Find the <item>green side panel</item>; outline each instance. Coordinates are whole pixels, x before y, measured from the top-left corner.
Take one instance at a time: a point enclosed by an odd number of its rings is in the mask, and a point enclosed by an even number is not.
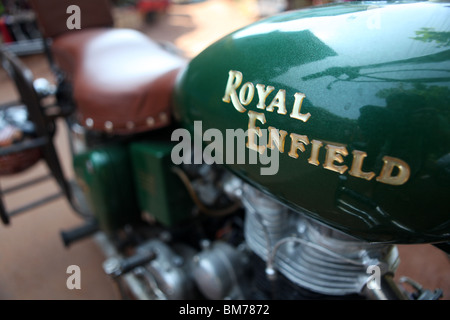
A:
[[[275,175],[261,175],[262,164],[225,163],[229,169],[249,183],[296,210],[304,212],[321,222],[367,241],[404,243],[448,241],[450,236],[450,6],[448,2],[379,2],[343,3],[288,12],[256,22],[219,40],[193,59],[178,79],[174,97],[176,116],[187,130],[195,131],[194,121],[201,121],[203,130],[218,129],[225,138],[227,130],[248,129],[255,114],[259,116],[252,124],[262,130],[273,126],[278,133],[285,132],[284,149],[279,156],[279,169]],[[292,147],[298,156],[293,158]],[[299,115],[311,115],[308,119]]]
[[[127,146],[118,145],[105,147],[77,155],[73,159],[76,177],[85,194],[92,211],[99,223],[102,230],[108,231],[113,231],[118,229],[127,224],[136,222],[141,217],[135,192],[130,159]]]
[[[185,186],[177,175],[171,169],[174,165],[171,159],[171,153],[174,143],[168,142],[148,141],[150,142],[138,142],[131,144],[130,148],[133,165],[134,175],[139,202],[144,214],[148,214],[150,218],[166,226],[172,226],[176,224],[181,223],[192,216],[192,210],[193,204]]]

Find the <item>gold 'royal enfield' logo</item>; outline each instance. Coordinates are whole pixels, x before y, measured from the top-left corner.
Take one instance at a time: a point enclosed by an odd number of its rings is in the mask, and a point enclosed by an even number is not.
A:
[[[306,146],[310,145],[308,163],[317,166],[321,164],[319,160],[319,152],[322,147],[326,150],[326,156],[322,166],[326,169],[342,174],[348,171],[351,176],[368,180],[375,178],[377,182],[393,185],[402,185],[407,182],[410,176],[410,167],[404,160],[386,155],[382,158],[383,165],[378,175],[373,172],[366,172],[362,169],[364,159],[368,156],[366,152],[358,150],[351,151],[353,157],[350,169],[344,164],[344,159],[349,153],[345,145],[337,143],[323,141],[316,139],[311,140],[308,136],[290,132],[288,139],[288,132],[269,126],[269,136],[267,145],[258,145],[255,140],[255,135],[261,136],[261,131],[255,122],[266,123],[265,113],[254,111],[246,108],[257,95],[258,100],[257,109],[273,112],[277,109],[277,113],[288,116],[288,110],[286,104],[286,91],[282,89],[278,90],[270,104],[266,105],[267,97],[276,89],[272,86],[268,86],[246,82],[241,86],[243,79],[243,74],[238,71],[230,70],[222,102],[231,103],[237,111],[243,113],[247,112],[249,118],[248,129],[256,134],[249,133],[247,147],[262,154],[268,148],[274,150],[276,145],[280,153],[284,153],[286,140],[289,140],[289,147],[288,156],[296,159],[300,157],[297,151],[306,152]],[[305,94],[299,92],[294,94],[294,103],[290,109],[289,117],[306,123],[311,117],[311,113],[302,113],[301,109]]]

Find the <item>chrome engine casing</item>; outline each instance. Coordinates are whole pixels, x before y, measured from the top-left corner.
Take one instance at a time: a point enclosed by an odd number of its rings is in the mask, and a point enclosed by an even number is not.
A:
[[[163,230],[158,237],[145,241],[136,248],[135,256],[151,252],[155,253],[155,259],[135,268],[130,273],[123,276],[138,294],[134,294],[145,299],[254,299],[260,279],[256,280],[256,273],[263,274],[270,288],[280,280],[279,274],[289,282],[291,287],[309,291],[319,295],[342,297],[348,295],[362,295],[370,280],[373,268],[378,268],[380,276],[395,271],[399,263],[397,248],[393,245],[375,244],[360,241],[313,221],[300,212],[295,212],[244,182],[234,175],[224,174],[221,179],[219,194],[226,194],[229,199],[242,202],[242,225],[234,226],[235,232],[242,233],[242,240],[236,243],[228,242],[224,239],[206,239],[199,235],[195,235],[198,246],[181,242]],[[256,256],[263,264],[253,263]],[[128,258],[118,257],[124,261]]]
[[[245,299],[246,295],[246,290],[250,282],[248,281],[249,261],[248,256],[243,247],[235,248],[221,240],[205,246],[204,250],[194,257],[194,265],[193,273],[197,286],[205,297],[212,300],[219,300],[226,299],[230,300]]]
[[[375,266],[380,267],[380,274],[395,271],[399,263],[398,249],[393,245],[373,244],[359,241],[327,227],[310,220],[300,213],[292,211],[247,184],[243,186],[243,202],[246,209],[245,234],[246,242],[250,249],[267,263],[267,272],[269,277],[278,271],[294,283],[304,288],[326,295],[343,295],[360,293],[370,278],[370,270]]]

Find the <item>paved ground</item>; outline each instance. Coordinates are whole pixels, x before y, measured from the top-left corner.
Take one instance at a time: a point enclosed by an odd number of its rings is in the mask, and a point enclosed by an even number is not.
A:
[[[119,295],[114,284],[103,272],[101,266],[104,259],[100,250],[92,239],[83,240],[66,250],[60,240],[59,231],[78,225],[81,221],[71,210],[63,199],[62,199],[14,218],[8,227],[0,225],[0,299],[66,299],[118,299]],[[132,12],[117,12],[117,25],[139,28],[157,40],[168,41],[181,48],[187,57],[192,57],[215,40],[255,19],[250,9],[253,3],[247,0],[246,7],[243,2],[220,0],[210,0],[206,2],[186,5],[173,5],[167,14],[159,18],[157,22],[150,26],[142,24],[142,20]],[[420,281],[425,287],[432,288],[441,287],[450,294],[450,263],[446,256],[436,249],[428,245],[399,246],[402,259],[398,276],[406,275]],[[7,204],[11,209],[30,199],[37,199],[42,195],[57,189],[54,183],[50,181],[35,188],[6,197]],[[43,55],[24,57],[25,62],[33,71],[35,77],[50,77]],[[67,268],[71,265],[77,265],[81,267],[82,283],[81,290],[70,290],[66,288]],[[10,178],[0,178],[2,187],[9,186],[32,176],[37,176],[46,171],[45,167],[39,164],[30,171]],[[64,130],[60,130],[57,139],[58,148],[67,174],[71,175],[70,163]],[[0,101],[8,101],[13,94],[13,88],[0,72]]]

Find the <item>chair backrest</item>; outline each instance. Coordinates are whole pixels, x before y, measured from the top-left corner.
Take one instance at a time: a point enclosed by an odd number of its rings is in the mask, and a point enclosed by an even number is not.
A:
[[[58,191],[57,193],[24,205],[7,213],[2,197],[8,192],[12,190],[17,190],[34,185],[45,179],[39,178],[23,183],[2,192],[0,185],[0,220],[7,225],[10,217],[53,200],[61,196],[61,194],[65,195],[72,207],[77,210],[72,199],[72,191],[63,171],[58,155],[53,142],[53,138],[55,131],[55,124],[54,119],[46,115],[44,108],[41,104],[40,98],[33,85],[33,75],[26,65],[12,53],[0,46],[0,59],[1,65],[8,75],[14,82],[17,90],[20,96],[20,102],[26,107],[28,114],[28,120],[34,123],[34,133],[32,139],[27,139],[11,146],[4,147],[0,148],[0,157],[3,157],[3,164],[13,161],[24,161],[24,165],[20,167],[20,171],[32,165],[40,159],[44,159],[49,169],[51,174],[59,185],[62,192]]]
[[[20,95],[20,100],[26,107],[28,112],[29,120],[36,124],[36,133],[40,136],[47,135],[46,125],[47,127],[47,120],[40,103],[40,99],[33,85],[33,75],[26,65],[13,54],[7,50],[2,48],[0,51],[0,59],[2,66],[9,76],[14,82],[19,95]]]
[[[80,24],[81,30],[88,28],[101,27],[112,27],[114,22],[111,10],[111,5],[110,0],[28,0],[36,15],[37,21],[42,33],[45,38],[53,38],[64,33],[75,31],[79,29],[69,29],[67,26],[67,22],[73,13],[72,11],[67,12],[70,6],[75,5],[80,8]]]

